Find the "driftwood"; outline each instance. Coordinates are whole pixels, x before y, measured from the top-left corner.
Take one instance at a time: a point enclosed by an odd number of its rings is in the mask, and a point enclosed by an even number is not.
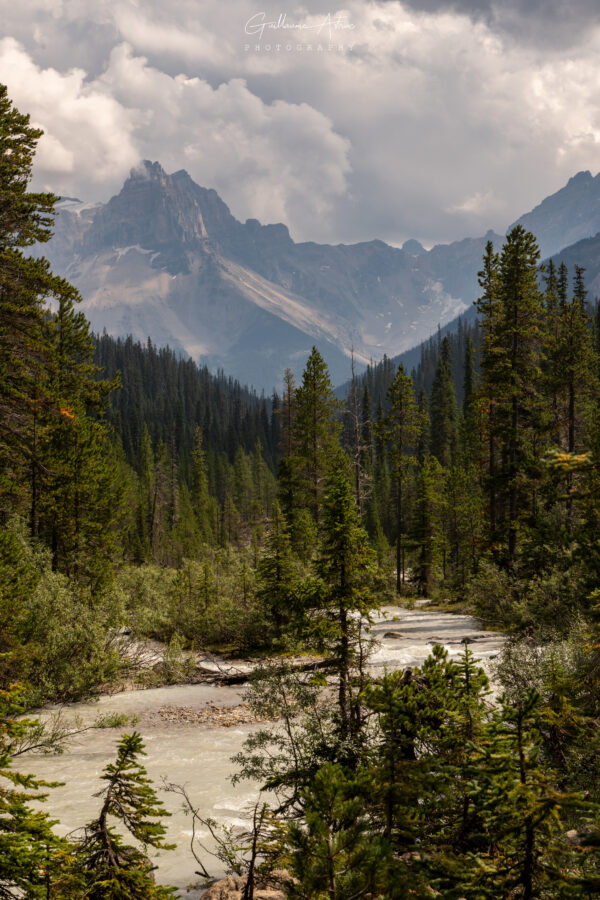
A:
[[[203,680],[222,686],[230,686],[244,684],[249,680],[253,673],[253,671],[227,673],[208,669],[199,664],[197,666],[198,672],[203,676]],[[333,670],[336,666],[336,660],[329,658],[291,666],[290,670],[294,672],[307,672],[323,670]],[[285,667],[281,666],[281,672],[286,671]]]

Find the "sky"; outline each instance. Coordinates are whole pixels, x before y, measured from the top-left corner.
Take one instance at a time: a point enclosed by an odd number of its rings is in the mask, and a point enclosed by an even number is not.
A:
[[[184,167],[199,184],[216,189],[237,218],[286,223],[294,239],[334,243],[378,239],[397,245],[412,237],[429,246],[495,230],[499,232],[582,169],[600,170],[600,10],[596,0],[389,0],[328,6],[328,0],[270,4],[253,0],[0,0],[0,77],[17,107],[44,129],[35,164],[35,186],[85,200],[107,201],[141,159],[158,160],[169,173]]]

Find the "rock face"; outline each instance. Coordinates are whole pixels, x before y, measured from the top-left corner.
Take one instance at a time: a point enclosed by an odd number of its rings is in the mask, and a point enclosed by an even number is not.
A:
[[[56,270],[78,286],[84,299],[82,308],[96,331],[132,336],[144,342],[148,336],[159,345],[169,344],[198,360],[267,390],[280,385],[285,367],[290,366],[299,374],[312,345],[316,344],[326,358],[336,383],[349,377],[351,347],[358,365],[408,349],[469,306],[477,292],[476,275],[485,239],[457,243],[455,256],[444,247],[427,252],[414,241],[404,251],[379,241],[336,246],[294,242],[284,224],[262,226],[257,220],[237,221],[215,191],[198,186],[183,170],[168,176],[159,164],[146,162],[131,173],[120,193],[105,204],[93,206],[72,200],[59,204],[54,239],[41,248]]]
[[[78,286],[84,299],[82,308],[95,330],[170,346],[261,389],[279,388],[286,366],[299,375],[314,343],[326,358],[335,384],[348,380],[351,354],[352,348],[358,368],[385,355],[393,357],[413,347],[471,306],[479,292],[477,274],[487,239],[499,246],[503,237],[493,233],[426,250],[416,240],[408,240],[401,250],[377,240],[350,245],[294,243],[285,224],[261,225],[255,218],[239,223],[215,191],[198,186],[184,170],[168,175],[157,162],[145,162],[132,172],[119,194],[104,204],[92,205],[69,199],[59,205],[54,239],[39,249],[48,256],[55,270]],[[600,179],[587,172],[575,176],[568,185],[518,221],[539,235],[544,255],[600,230]]]
[[[589,171],[581,171],[570,179],[566,186],[547,198],[530,212],[524,215],[514,223],[522,225],[537,236],[542,257],[552,256],[560,250],[585,238],[591,237],[600,232],[600,173],[594,177]]]

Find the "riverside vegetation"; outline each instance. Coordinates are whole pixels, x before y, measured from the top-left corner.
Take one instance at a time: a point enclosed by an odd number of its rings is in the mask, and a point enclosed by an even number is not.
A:
[[[69,839],[57,836],[52,818],[29,803],[52,788],[18,772],[17,757],[33,721],[18,715],[49,701],[85,698],[126,676],[127,663],[116,635],[124,625],[137,637],[168,641],[174,658],[180,649],[218,648],[278,656],[252,679],[251,703],[262,718],[279,718],[278,728],[253,731],[238,759],[238,778],[259,778],[272,803],[258,807],[242,854],[225,840],[221,854],[233,871],[247,868],[246,897],[251,897],[261,869],[287,869],[286,893],[294,898],[592,898],[600,893],[598,752],[600,672],[599,585],[600,331],[590,315],[582,270],[540,266],[535,237],[517,226],[499,253],[488,244],[480,275],[479,326],[461,336],[465,360],[451,359],[456,340],[437,341],[429,392],[388,364],[353,382],[345,405],[336,400],[324,360],[313,348],[299,384],[287,370],[282,397],[262,398],[169,352],[91,335],[74,289],[25,249],[50,239],[54,196],[28,191],[38,132],[0,89],[0,898],[150,898],[174,895],[155,883],[145,847],[164,847],[163,808],[139,760],[144,748],[139,733],[122,736],[114,763],[105,768],[97,818]],[[421,668],[370,677],[365,622],[381,602],[399,594],[459,602],[512,635],[498,668],[499,698],[491,700],[485,675],[467,647],[458,663],[437,646]],[[331,660],[331,676],[294,671],[285,658],[297,652],[321,653]]]

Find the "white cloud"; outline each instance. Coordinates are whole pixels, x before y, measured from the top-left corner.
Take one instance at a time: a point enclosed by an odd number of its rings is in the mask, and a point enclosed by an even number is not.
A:
[[[74,68],[64,73],[52,68],[42,69],[35,64],[24,48],[11,38],[0,39],[0,80],[8,86],[10,97],[21,110],[29,113],[33,124],[41,126],[45,133],[39,143],[36,171],[38,180],[53,186],[72,183],[82,187],[91,182],[91,190],[103,189],[108,181],[116,177],[122,177],[139,157],[133,138],[134,123],[128,113],[113,96],[104,92],[96,85],[86,83],[84,70]]]
[[[345,193],[349,142],[335,132],[328,118],[307,104],[294,104],[278,101],[268,104],[251,92],[243,79],[235,78],[214,88],[204,80],[180,75],[172,77],[150,66],[145,58],[134,55],[130,47],[124,43],[113,51],[108,67],[100,82],[126,108],[139,111],[138,139],[149,155],[159,160],[169,170],[185,167],[196,180],[219,191],[231,204],[233,212],[241,218],[256,217],[269,222],[283,220],[306,233],[315,217],[327,216],[333,200]]]
[[[130,164],[141,156],[159,160],[169,171],[185,167],[196,180],[219,191],[238,217],[255,216],[267,221],[285,220],[296,238],[337,241],[381,237],[397,244],[412,235],[428,243],[502,228],[582,168],[600,169],[600,38],[596,20],[588,15],[587,28],[566,51],[557,43],[525,43],[494,27],[493,17],[475,20],[450,8],[474,9],[478,3],[428,3],[442,11],[429,13],[398,2],[345,2],[346,19],[355,24],[353,53],[247,52],[243,24],[258,10],[253,0],[172,0],[168,7],[156,0],[97,0],[93,7],[84,0],[28,0],[6,12],[3,32],[20,39],[0,41],[0,74],[15,101],[45,127],[48,135],[39,149],[39,178],[62,191],[97,199],[117,189]],[[319,0],[288,8],[288,20],[316,23],[328,9]],[[521,14],[513,3],[511,22]]]

